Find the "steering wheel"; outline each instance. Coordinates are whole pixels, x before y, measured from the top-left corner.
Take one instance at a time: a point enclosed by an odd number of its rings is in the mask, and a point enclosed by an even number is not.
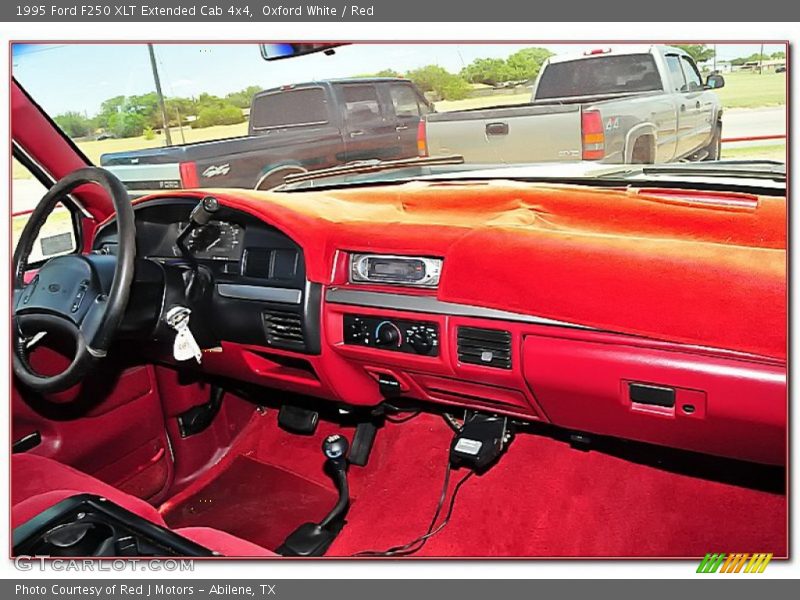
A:
[[[134,212],[124,185],[111,172],[95,167],[87,167],[75,171],[58,181],[42,198],[24,228],[13,256],[13,372],[24,385],[39,392],[52,393],[66,390],[80,382],[107,352],[121,324],[130,295],[136,251],[136,234]],[[116,255],[74,254],[56,257],[47,261],[28,284],[24,280],[30,253],[44,223],[59,201],[76,188],[85,184],[97,184],[111,196],[116,215],[118,242]],[[44,334],[60,334],[72,338],[75,343],[74,355],[67,369],[55,375],[41,375],[32,368],[28,356],[30,348]]]

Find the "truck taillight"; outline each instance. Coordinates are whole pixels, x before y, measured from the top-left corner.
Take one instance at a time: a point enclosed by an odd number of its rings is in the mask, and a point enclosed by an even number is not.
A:
[[[187,189],[199,187],[199,179],[197,170],[197,166],[195,162],[183,162],[179,164],[179,170],[182,187]]]
[[[418,126],[417,137],[417,142],[418,156],[423,157],[428,156],[428,151],[426,135],[426,123],[424,119],[420,119]]]
[[[604,158],[605,152],[605,139],[602,118],[599,111],[595,110],[587,110],[582,112],[581,122],[582,138],[582,156],[583,160],[596,160]]]

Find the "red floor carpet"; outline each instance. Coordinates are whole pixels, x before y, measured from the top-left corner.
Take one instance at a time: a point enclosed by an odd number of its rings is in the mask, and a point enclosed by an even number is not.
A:
[[[786,496],[679,474],[594,451],[583,452],[548,437],[520,433],[497,465],[482,476],[471,478],[460,491],[449,525],[431,540],[416,556],[464,557],[700,557],[709,552],[773,552],[776,557],[786,556]],[[352,439],[353,430],[322,421],[314,437],[291,436],[277,427],[275,411],[254,417],[230,456],[161,509],[171,526],[203,525],[218,528],[274,549],[297,524],[319,518],[335,501],[334,485],[324,472],[320,444],[324,436],[339,430]],[[452,432],[440,417],[424,414],[404,424],[388,424],[379,431],[369,465],[350,469],[350,484],[355,498],[345,527],[329,551],[328,556],[348,556],[364,550],[379,550],[406,543],[425,532],[439,500]],[[464,471],[460,471],[451,476],[451,490]]]
[[[246,456],[237,456],[227,468],[208,484],[170,503],[170,508],[161,512],[171,528],[206,526],[212,523],[232,534],[249,540],[263,547],[274,549],[293,531],[304,522],[317,521],[324,517],[336,501],[337,495],[331,486],[321,485],[278,467],[263,463]]]

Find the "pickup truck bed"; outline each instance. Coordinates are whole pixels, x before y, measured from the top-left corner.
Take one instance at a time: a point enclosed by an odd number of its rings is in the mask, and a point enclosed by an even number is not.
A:
[[[495,107],[452,112],[432,113],[426,117],[426,130],[429,152],[432,156],[441,155],[462,154],[467,162],[482,163],[515,163],[556,161],[580,158],[581,134],[581,106],[577,104],[551,105],[526,104],[512,107]]]

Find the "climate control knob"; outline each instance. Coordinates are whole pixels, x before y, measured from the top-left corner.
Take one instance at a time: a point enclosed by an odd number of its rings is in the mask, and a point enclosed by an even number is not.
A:
[[[431,335],[427,332],[423,330],[414,331],[408,339],[408,344],[419,354],[428,354],[433,347],[434,341]]]
[[[369,330],[367,324],[357,317],[354,320],[345,326],[345,336],[348,341],[356,343],[369,343]]]
[[[390,321],[383,321],[376,326],[375,335],[375,343],[379,346],[393,346],[400,347],[402,344],[402,334],[399,328],[395,324]]]

